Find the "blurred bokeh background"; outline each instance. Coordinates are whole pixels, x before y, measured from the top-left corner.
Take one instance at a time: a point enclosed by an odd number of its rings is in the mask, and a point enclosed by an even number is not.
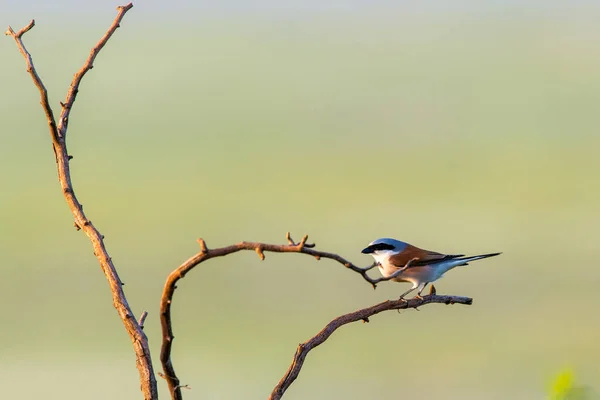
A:
[[[502,256],[453,271],[437,283],[438,292],[475,297],[472,307],[430,305],[418,311],[391,312],[372,318],[371,323],[346,326],[308,356],[303,372],[286,395],[288,399],[374,398],[473,399],[546,399],[554,377],[565,368],[572,370],[578,382],[599,393],[600,315],[598,227],[600,223],[600,6],[594,1],[456,1],[249,1],[137,1],[83,83],[71,118],[68,141],[75,189],[90,218],[104,235],[135,313],[150,311],[146,324],[156,368],[160,372],[158,302],[166,275],[198,250],[197,236],[214,248],[244,240],[284,243],[286,230],[298,239],[307,232],[320,249],[336,252],[364,266],[372,260],[359,252],[372,239],[390,235],[424,248],[451,253],[505,252]],[[12,38],[0,40],[0,301],[3,306],[0,333],[0,398],[140,399],[132,346],[113,308],[108,288],[85,236],[75,230],[58,186],[48,131],[35,88]],[[383,284],[375,291],[356,274],[333,262],[296,255],[271,255],[261,263],[254,253],[241,253],[201,265],[182,281],[174,299],[174,364],[182,382],[191,386],[186,399],[264,399],[289,365],[297,344],[309,338],[334,317],[399,295],[405,284]],[[1,1],[0,24],[18,29],[36,17],[36,27],[24,37],[57,112],[73,75],[115,16],[115,1]],[[166,384],[159,378],[162,399],[167,397]]]

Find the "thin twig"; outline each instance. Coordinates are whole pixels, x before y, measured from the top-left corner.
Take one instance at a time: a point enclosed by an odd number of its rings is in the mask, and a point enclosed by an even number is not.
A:
[[[49,103],[47,90],[36,70],[34,66],[32,58],[30,54],[27,50],[22,40],[23,35],[35,26],[35,22],[33,19],[29,24],[16,33],[14,31],[10,25],[5,33],[5,34],[13,37],[19,50],[25,59],[27,67],[27,71],[31,76],[35,85],[39,89],[41,100],[41,104],[46,116],[52,139],[55,153],[58,163],[58,156],[56,153],[56,146],[58,142],[58,133],[54,116],[53,111]]]
[[[419,259],[417,258],[411,258],[406,264],[406,265],[401,268],[397,269],[395,272],[390,275],[386,277],[382,277],[374,279],[373,280],[373,285],[375,285],[380,282],[394,279],[395,278],[411,266],[411,264],[415,261]]]
[[[446,296],[428,295],[421,299],[415,298],[408,300],[401,299],[397,300],[389,300],[336,318],[327,324],[322,330],[309,340],[299,345],[294,356],[291,364],[285,374],[275,387],[268,400],[279,400],[298,376],[303,365],[307,355],[311,350],[325,342],[332,334],[336,330],[342,326],[353,322],[360,321],[369,322],[369,317],[384,311],[391,310],[397,310],[417,307],[432,303],[456,304],[455,303],[468,305],[472,304],[472,299],[467,297],[455,296]]]
[[[146,400],[153,400],[158,398],[157,386],[153,370],[147,338],[140,325],[132,312],[122,288],[122,282],[110,257],[105,247],[104,238],[91,222],[83,211],[83,207],[76,197],[71,180],[69,161],[71,157],[67,152],[66,137],[69,115],[75,101],[82,78],[92,68],[95,58],[116,30],[124,16],[134,5],[130,3],[124,6],[116,7],[118,12],[113,22],[99,42],[94,46],[83,66],[75,75],[68,91],[65,101],[61,103],[62,111],[57,125],[53,111],[49,103],[47,91],[34,66],[31,54],[27,51],[21,37],[36,25],[33,20],[24,28],[16,32],[9,26],[6,34],[13,37],[27,65],[27,69],[40,93],[42,107],[47,119],[57,164],[58,176],[65,199],[74,217],[76,229],[81,229],[87,235],[91,242],[96,256],[107,279],[112,293],[113,303],[132,341],[137,360],[136,364],[140,375],[141,389]]]
[[[180,383],[173,366],[171,358],[172,345],[174,337],[171,316],[171,308],[174,292],[178,281],[197,265],[212,258],[221,257],[244,250],[255,251],[261,259],[265,259],[265,252],[286,253],[298,253],[310,255],[317,259],[326,258],[336,261],[351,270],[358,273],[375,288],[378,283],[392,279],[398,275],[393,275],[383,278],[372,278],[366,273],[378,264],[363,268],[359,267],[337,254],[314,250],[315,243],[307,243],[308,236],[306,234],[299,243],[294,242],[288,231],[286,237],[288,244],[282,245],[252,242],[243,242],[229,246],[215,249],[208,249],[203,239],[198,239],[201,248],[200,252],[189,259],[171,273],[166,280],[161,299],[160,308],[160,315],[162,332],[161,361],[163,368],[163,376],[167,382],[173,400],[181,400],[182,396]]]
[[[65,101],[61,103],[62,109],[58,124],[58,133],[64,142],[68,125],[69,116],[79,90],[79,86],[86,73],[94,67],[93,64],[98,54],[102,49],[114,33],[116,29],[120,27],[120,23],[127,11],[129,11],[133,6],[132,2],[126,5],[117,7],[118,13],[112,24],[104,35],[92,49],[82,68],[75,74],[67,94]]]

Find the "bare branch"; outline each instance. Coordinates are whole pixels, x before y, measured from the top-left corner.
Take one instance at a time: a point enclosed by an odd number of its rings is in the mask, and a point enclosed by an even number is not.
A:
[[[268,400],[279,400],[298,376],[303,365],[306,357],[311,350],[325,342],[337,329],[344,325],[358,321],[369,322],[369,317],[384,311],[391,310],[398,310],[417,307],[432,303],[456,304],[455,303],[468,305],[472,304],[472,299],[467,297],[455,296],[438,296],[433,294],[424,297],[421,299],[415,298],[408,300],[401,299],[397,300],[388,300],[373,306],[356,311],[336,318],[327,324],[322,330],[309,340],[299,345],[290,366],[283,377],[275,387]]]
[[[136,364],[139,372],[142,391],[146,400],[153,400],[158,398],[157,386],[153,370],[147,338],[141,327],[130,308],[122,288],[122,283],[110,256],[105,248],[104,237],[94,226],[83,211],[83,207],[75,195],[71,181],[69,162],[72,157],[68,153],[65,139],[67,130],[70,111],[75,101],[79,86],[84,75],[92,68],[95,58],[118,27],[126,12],[134,6],[130,3],[124,6],[117,7],[118,13],[108,30],[91,51],[84,65],[75,75],[67,94],[65,101],[61,103],[62,109],[58,124],[54,117],[53,111],[49,103],[47,91],[34,66],[33,61],[22,40],[22,36],[31,29],[35,24],[33,20],[24,28],[15,33],[10,26],[5,34],[13,37],[27,65],[27,69],[40,93],[42,107],[46,115],[56,159],[59,181],[66,201],[74,217],[76,229],[81,229],[88,237],[92,244],[94,252],[107,279],[113,296],[113,303],[132,341],[137,360]]]
[[[171,358],[172,343],[174,338],[171,317],[171,309],[172,301],[177,282],[197,265],[212,258],[224,256],[244,250],[255,251],[262,260],[265,256],[263,252],[288,253],[297,253],[306,254],[314,257],[318,260],[325,258],[333,260],[358,273],[375,288],[379,282],[390,280],[397,276],[396,274],[383,278],[375,279],[367,276],[367,272],[378,264],[363,268],[357,266],[337,254],[314,250],[315,243],[307,243],[308,238],[306,234],[299,243],[294,242],[289,232],[286,235],[288,245],[281,245],[251,242],[243,242],[229,246],[215,249],[208,249],[203,239],[198,239],[201,248],[200,252],[189,259],[171,273],[166,280],[161,299],[160,308],[160,315],[162,331],[161,361],[164,373],[162,375],[168,383],[172,399],[181,400],[182,396],[180,388],[180,382],[175,372]]]

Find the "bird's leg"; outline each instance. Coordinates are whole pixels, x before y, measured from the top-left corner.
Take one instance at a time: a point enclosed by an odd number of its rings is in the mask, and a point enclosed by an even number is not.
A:
[[[423,297],[421,295],[422,292],[429,283],[430,282],[425,282],[420,288],[415,297],[416,298],[420,300],[423,300]]]
[[[412,262],[413,262],[419,259],[420,258],[415,257],[410,260],[406,263],[404,267],[401,268],[394,272],[393,277],[395,277],[402,273],[405,270],[411,266]],[[399,298],[400,299],[406,301],[408,304],[408,302],[404,297],[418,287],[415,285],[402,294]]]
[[[416,289],[417,286],[414,286],[402,294],[399,298],[399,300],[403,300],[407,302],[408,302],[404,297],[415,289]]]

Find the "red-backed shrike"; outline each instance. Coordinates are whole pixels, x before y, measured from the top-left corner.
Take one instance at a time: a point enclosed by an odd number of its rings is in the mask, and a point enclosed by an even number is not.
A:
[[[413,286],[399,297],[403,298],[418,287],[417,297],[421,298],[421,293],[427,284],[435,281],[443,276],[448,271],[458,266],[466,265],[472,261],[495,256],[502,253],[493,253],[466,257],[462,255],[449,255],[426,250],[414,246],[404,242],[389,238],[380,238],[370,243],[362,252],[373,256],[382,275],[386,277],[394,276],[391,280],[398,282],[410,282]]]

